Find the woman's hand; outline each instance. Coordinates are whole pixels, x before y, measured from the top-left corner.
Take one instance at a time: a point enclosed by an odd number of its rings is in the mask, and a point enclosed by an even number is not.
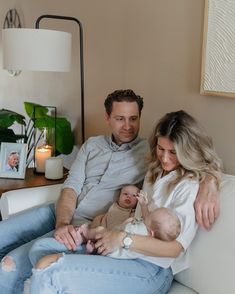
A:
[[[125,237],[126,233],[122,231],[104,231],[97,234],[96,239],[95,247],[97,250],[98,254],[102,255],[106,255],[122,247],[123,247],[123,238]]]
[[[219,193],[219,192],[215,184],[214,180],[208,177],[203,181],[200,185],[199,191],[196,199],[194,205],[196,213],[196,219],[199,226],[203,227],[208,230],[210,230],[216,219],[218,218],[220,210]]]

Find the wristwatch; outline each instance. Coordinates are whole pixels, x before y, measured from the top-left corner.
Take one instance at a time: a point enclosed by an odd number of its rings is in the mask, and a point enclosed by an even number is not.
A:
[[[133,241],[132,236],[132,234],[131,233],[127,233],[123,240],[124,248],[128,250],[130,247]]]

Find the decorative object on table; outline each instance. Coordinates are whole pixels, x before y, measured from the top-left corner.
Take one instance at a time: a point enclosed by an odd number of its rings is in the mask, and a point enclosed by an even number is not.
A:
[[[10,9],[7,13],[4,22],[3,27],[4,29],[11,28],[21,28],[22,26],[21,22],[20,17],[16,9]],[[9,69],[11,70],[7,70],[10,76],[18,76],[21,72],[21,70],[13,70]]]
[[[0,177],[7,178],[13,178],[24,179],[25,175],[26,163],[27,148],[27,144],[17,143],[3,143],[5,142],[1,143],[0,160]]]
[[[205,0],[205,7],[204,26],[203,43],[202,65],[201,86],[201,94],[209,95],[222,96],[235,97],[235,36],[234,32],[235,26],[235,1]]]
[[[36,148],[35,153],[35,172],[40,173],[45,173],[45,166],[46,160],[52,156],[52,146],[48,145],[43,145],[41,146]]]
[[[4,109],[0,109],[0,142],[16,142],[19,140],[23,140],[23,142],[28,144],[27,161],[27,167],[30,163],[34,157],[33,153],[35,144],[34,139],[34,134],[35,128],[42,130],[52,128],[56,123],[55,137],[55,144],[56,148],[52,155],[66,154],[70,154],[72,152],[74,143],[74,137],[71,129],[71,125],[69,121],[65,118],[56,116],[56,122],[54,117],[50,115],[49,109],[45,106],[29,102],[24,103],[26,112],[29,117],[29,121],[22,115],[12,111]],[[21,134],[15,134],[12,128],[15,123],[19,124],[22,128],[21,129]],[[33,113],[36,105],[36,115]]]
[[[55,180],[63,178],[63,158],[59,157],[49,157],[51,158],[47,158],[45,164],[45,177],[48,179]]]
[[[50,157],[55,155],[56,149],[56,122],[57,112],[56,107],[52,106],[48,106],[42,107],[39,105],[34,105],[33,110],[33,116],[34,140],[32,145],[33,147],[33,151],[35,171],[39,173],[45,173],[45,160]]]
[[[39,24],[41,20],[45,18],[52,19],[73,21],[79,26],[80,46],[80,88],[81,110],[81,130],[82,144],[85,140],[84,109],[84,72],[83,49],[83,31],[81,22],[76,18],[67,16],[51,15],[42,15],[36,20],[35,29],[3,29],[3,67],[6,69],[23,70],[46,71],[70,71],[71,39],[71,34],[64,32],[52,30],[39,29]]]

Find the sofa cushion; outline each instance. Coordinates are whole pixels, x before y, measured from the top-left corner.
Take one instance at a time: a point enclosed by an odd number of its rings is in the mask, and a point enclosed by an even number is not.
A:
[[[198,293],[193,290],[175,281],[173,281],[173,283],[170,289],[167,294],[196,294]]]
[[[202,229],[198,232],[195,239],[190,247],[189,255],[190,257],[190,268],[176,275],[175,279],[180,282],[201,294],[219,294],[223,293],[230,294],[235,294],[234,270],[235,258],[235,176],[224,175],[222,179],[222,183],[220,196],[221,202],[221,210],[219,218],[216,222],[211,231],[208,232]]]

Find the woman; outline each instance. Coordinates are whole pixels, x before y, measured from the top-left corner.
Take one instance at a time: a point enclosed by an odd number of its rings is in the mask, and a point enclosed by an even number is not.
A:
[[[220,162],[213,148],[212,141],[200,128],[195,119],[183,111],[167,113],[158,123],[150,140],[150,155],[148,172],[146,176],[143,189],[148,193],[148,209],[151,211],[157,207],[169,207],[176,213],[181,222],[181,232],[177,239],[172,241],[163,241],[151,237],[136,235],[130,235],[121,231],[108,231],[97,235],[97,241],[95,245],[100,255],[70,255],[54,254],[43,258],[36,267],[37,269],[32,276],[31,293],[81,293],[85,294],[102,293],[120,293],[124,292],[138,294],[147,293],[167,293],[171,285],[174,274],[188,267],[186,256],[187,249],[196,234],[197,227],[193,205],[198,191],[200,181],[204,179],[206,175],[212,176],[219,187],[220,179]],[[143,258],[127,260],[112,259],[106,255],[121,247],[143,254]],[[48,266],[51,262],[59,260],[53,264]]]

